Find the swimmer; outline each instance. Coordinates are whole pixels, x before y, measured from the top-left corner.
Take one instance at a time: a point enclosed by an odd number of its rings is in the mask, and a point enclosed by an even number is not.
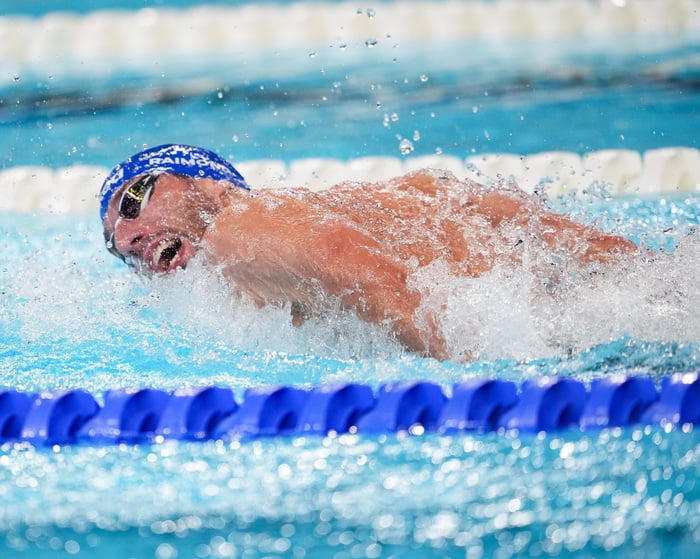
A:
[[[162,274],[185,268],[196,254],[206,265],[218,270],[235,295],[248,298],[258,305],[288,306],[295,326],[336,303],[355,311],[363,320],[387,326],[409,351],[445,360],[451,356],[438,325],[436,311],[423,308],[421,291],[412,283],[417,271],[439,261],[459,277],[475,278],[498,266],[534,265],[525,261],[522,244],[537,243],[553,255],[551,262],[563,261],[583,271],[598,264],[613,263],[638,250],[630,240],[586,226],[544,208],[537,199],[512,185],[486,186],[439,171],[422,171],[377,184],[343,183],[318,193],[302,188],[252,190],[234,166],[211,151],[191,146],[171,144],[145,150],[115,167],[107,177],[98,196],[107,249],[145,275]]]

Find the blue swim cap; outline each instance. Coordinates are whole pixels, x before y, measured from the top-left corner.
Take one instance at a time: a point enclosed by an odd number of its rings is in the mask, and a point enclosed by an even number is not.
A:
[[[110,199],[114,193],[124,182],[141,175],[153,173],[173,173],[198,178],[210,178],[216,180],[227,180],[232,184],[243,189],[250,190],[241,174],[236,170],[232,164],[211,151],[197,147],[179,144],[167,144],[145,150],[133,156],[116,166],[106,178],[99,193],[100,203],[100,216],[103,221]]]

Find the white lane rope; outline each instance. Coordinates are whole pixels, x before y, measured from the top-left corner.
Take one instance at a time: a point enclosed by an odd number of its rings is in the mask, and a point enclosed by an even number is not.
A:
[[[229,61],[254,53],[335,47],[334,51],[345,51],[344,60],[361,59],[366,46],[376,42],[388,41],[397,45],[461,41],[468,39],[494,43],[523,39],[550,39],[573,38],[584,44],[597,37],[667,35],[680,42],[696,41],[700,28],[700,0],[446,0],[430,1],[402,0],[377,3],[374,8],[360,8],[357,3],[303,2],[287,4],[247,4],[233,7],[204,5],[184,9],[148,8],[137,10],[100,10],[88,13],[52,12],[40,17],[0,16],[0,85],[5,85],[25,74],[51,75],[65,71],[88,76],[125,70],[153,70],[167,60],[190,59]]]
[[[486,183],[502,178],[512,178],[525,190],[543,189],[550,195],[580,192],[594,184],[602,184],[612,194],[635,194],[640,195],[669,192],[692,192],[700,190],[700,149],[679,147],[652,150],[642,153],[629,150],[607,150],[588,153],[582,156],[569,152],[545,152],[524,156],[509,154],[478,155],[463,159],[449,155],[399,158],[389,157],[367,157],[344,161],[329,159],[300,159],[287,164],[278,160],[243,161],[235,165],[254,188],[272,188],[302,186],[316,191],[344,181],[381,181],[423,168],[447,169],[460,177],[467,177]],[[0,171],[0,211],[24,213],[97,213],[96,194],[109,169],[93,166],[76,165],[59,169],[37,166],[13,167]]]

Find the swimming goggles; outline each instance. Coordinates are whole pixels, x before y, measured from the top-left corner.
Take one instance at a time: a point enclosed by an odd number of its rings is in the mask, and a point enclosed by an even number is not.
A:
[[[126,188],[121,196],[118,206],[118,211],[120,218],[131,220],[138,218],[140,214],[147,206],[153,191],[156,182],[159,176],[158,174],[148,174],[136,181]],[[122,260],[128,263],[127,258],[116,249],[114,242],[114,232],[113,230],[105,244],[108,251]]]
[[[120,217],[124,219],[132,220],[136,219],[147,206],[159,174],[149,174],[132,183],[123,193],[120,200],[118,208]]]

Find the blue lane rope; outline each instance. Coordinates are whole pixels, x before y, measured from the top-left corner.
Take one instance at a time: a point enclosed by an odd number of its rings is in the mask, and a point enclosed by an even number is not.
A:
[[[411,431],[419,424],[424,432],[448,433],[470,431],[516,430],[526,432],[553,431],[574,427],[589,429],[640,424],[677,425],[700,423],[700,378],[697,372],[663,377],[659,390],[654,380],[643,377],[612,376],[594,380],[588,388],[580,381],[562,377],[546,377],[525,381],[519,387],[513,381],[474,379],[456,383],[449,398],[439,385],[429,382],[401,382],[383,385],[375,392],[368,385],[356,384],[321,385],[310,390],[285,386],[263,386],[246,390],[242,402],[237,402],[231,389],[222,387],[193,387],[170,392],[151,388],[110,390],[104,393],[104,404],[100,405],[92,394],[82,390],[63,391],[29,394],[13,390],[0,390],[0,442],[28,442],[35,445],[140,443],[172,439],[190,440],[241,439],[269,436],[358,432],[372,434]]]

